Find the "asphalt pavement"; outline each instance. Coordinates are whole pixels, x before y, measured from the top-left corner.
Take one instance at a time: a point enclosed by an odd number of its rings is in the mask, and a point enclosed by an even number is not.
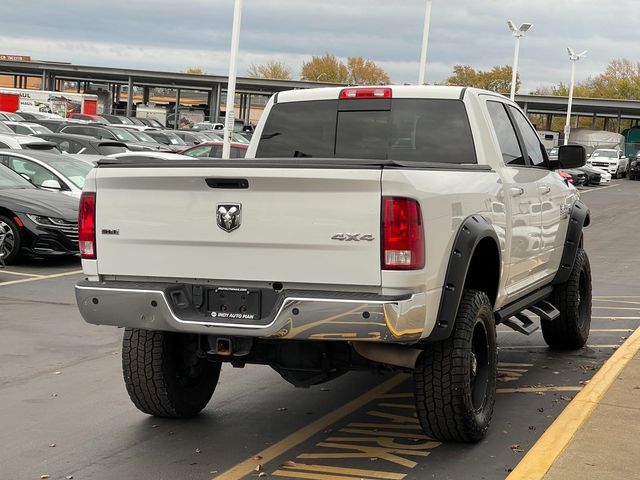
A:
[[[359,478],[392,479],[504,479],[617,347],[640,325],[640,290],[637,286],[640,258],[637,240],[640,236],[640,182],[618,180],[608,187],[584,190],[583,199],[592,210],[592,225],[586,230],[586,247],[591,260],[594,285],[594,308],[589,346],[575,353],[548,350],[539,332],[526,337],[499,326],[500,364],[499,392],[490,432],[485,440],[476,445],[441,444],[423,436],[414,415],[410,381],[404,374],[382,376],[370,373],[350,373],[327,384],[307,389],[295,389],[269,368],[256,365],[237,370],[225,365],[215,396],[201,416],[185,421],[155,419],[138,412],[130,402],[123,385],[120,362],[121,329],[86,325],[74,305],[73,285],[82,277],[78,260],[54,261],[35,260],[0,271],[0,465],[0,479],[39,479],[46,474],[52,479],[180,479],[297,478],[339,480]]]

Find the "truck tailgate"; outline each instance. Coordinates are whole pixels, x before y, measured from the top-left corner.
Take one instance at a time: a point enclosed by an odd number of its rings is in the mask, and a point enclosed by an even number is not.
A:
[[[169,168],[98,168],[96,180],[98,188],[96,218],[98,272],[102,275],[212,279],[226,281],[259,281],[358,285],[369,286],[380,285],[380,225],[381,169],[281,168],[237,168],[175,167]],[[233,221],[238,209],[241,213],[238,227]],[[217,218],[221,207],[223,219]]]

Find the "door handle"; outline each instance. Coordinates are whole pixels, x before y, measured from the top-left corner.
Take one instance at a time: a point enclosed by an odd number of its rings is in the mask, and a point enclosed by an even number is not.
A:
[[[538,190],[540,194],[545,195],[549,193],[550,193],[551,189],[550,187],[546,185],[543,185],[538,187]]]
[[[523,188],[517,187],[511,187],[510,190],[511,196],[513,196],[514,197],[523,195],[525,192]]]

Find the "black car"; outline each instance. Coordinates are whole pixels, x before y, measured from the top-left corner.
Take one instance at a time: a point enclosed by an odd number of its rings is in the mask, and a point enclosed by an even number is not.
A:
[[[148,130],[144,132],[151,137],[156,141],[161,144],[165,146],[169,149],[174,152],[178,152],[184,149],[188,146],[180,137],[173,132],[169,131]]]
[[[166,148],[159,144],[140,141],[125,128],[113,126],[93,125],[68,125],[61,129],[59,133],[67,133],[88,136],[103,140],[108,140],[119,141],[125,143],[129,149],[134,151],[155,150],[166,150]]]
[[[592,185],[599,185],[601,181],[601,174],[602,172],[595,168],[586,165],[578,168],[576,170],[580,171],[586,174],[586,179],[584,184],[585,186]]]
[[[189,146],[197,145],[201,143],[211,141],[211,139],[205,134],[201,132],[181,130],[177,130],[172,132],[179,137]]]
[[[71,122],[63,120],[49,119],[37,119],[35,120],[31,120],[28,122],[35,123],[44,126],[48,128],[53,132],[59,132],[63,128],[68,125],[77,125],[78,123]]]
[[[25,179],[4,165],[0,165],[0,229],[5,237],[2,243],[3,261],[8,264],[16,263],[22,255],[39,256],[66,256],[78,254],[78,200],[59,192],[51,192],[38,189]]]
[[[575,169],[563,169],[561,170],[572,176],[571,177],[572,181],[571,183],[575,186],[585,185],[585,183],[587,180],[587,175],[585,172]]]
[[[38,137],[56,144],[58,149],[62,152],[73,154],[106,155],[128,151],[127,144],[118,141],[106,140],[101,140],[92,137],[80,135],[61,133],[52,133],[50,134],[40,134]]]
[[[111,124],[116,125],[134,125],[134,123],[126,117],[122,116],[107,114],[101,114],[100,116],[104,119]]]
[[[640,179],[640,157],[635,157],[635,159],[630,159],[629,174],[629,179],[632,180],[636,180]]]
[[[154,128],[160,129],[164,129],[166,127],[156,119],[148,118],[136,118],[145,125]]]

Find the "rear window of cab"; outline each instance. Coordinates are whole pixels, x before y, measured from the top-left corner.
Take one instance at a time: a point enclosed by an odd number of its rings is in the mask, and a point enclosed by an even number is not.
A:
[[[329,100],[278,103],[273,106],[266,121],[256,152],[256,158],[282,158],[301,157],[363,159],[376,159],[432,163],[475,164],[477,160],[467,113],[463,101],[450,99],[386,99],[363,99]]]

